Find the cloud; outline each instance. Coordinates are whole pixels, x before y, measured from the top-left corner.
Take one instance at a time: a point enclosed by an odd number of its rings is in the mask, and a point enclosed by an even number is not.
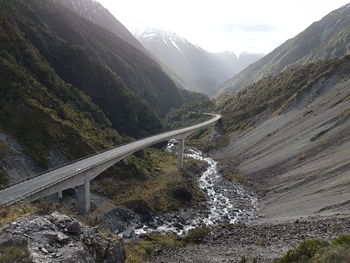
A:
[[[220,26],[220,30],[227,32],[241,31],[250,32],[267,32],[274,31],[276,28],[270,25],[264,24],[249,25],[239,24],[226,24]]]

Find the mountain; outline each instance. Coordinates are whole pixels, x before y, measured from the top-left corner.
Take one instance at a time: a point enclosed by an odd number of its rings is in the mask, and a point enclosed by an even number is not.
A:
[[[290,68],[316,61],[322,59],[326,59],[343,56],[350,53],[350,49],[349,45],[350,39],[350,4],[348,4],[332,12],[319,21],[315,22],[305,30],[292,39],[290,39],[270,53],[238,74],[233,78],[225,83],[221,90],[218,92],[217,96],[222,96],[240,90],[264,77],[276,74]]]
[[[87,154],[107,148],[125,141],[112,127],[110,121],[106,116],[91,100],[88,96],[60,78],[56,71],[40,53],[33,43],[28,38],[27,30],[35,30],[37,34],[41,33],[41,41],[50,41],[58,47],[63,44],[61,40],[50,34],[46,26],[39,21],[32,8],[36,5],[25,4],[21,1],[0,1],[1,8],[0,13],[0,110],[0,159],[11,166],[16,168],[21,177],[26,176],[32,172],[37,172],[34,166],[18,152],[23,152],[42,167],[56,166],[60,159],[75,159]],[[31,171],[24,170],[19,159],[24,159],[31,167]],[[5,164],[1,161],[0,179],[4,173]]]
[[[213,154],[223,166],[222,174],[235,183],[239,182],[255,192],[260,198],[261,209],[259,214],[267,220],[287,219],[310,216],[318,216],[340,213],[348,210],[350,195],[348,188],[350,181],[349,173],[350,157],[350,54],[343,57],[320,61],[298,66],[275,75],[266,77],[245,88],[222,99],[191,105],[187,105],[168,114],[169,124],[180,126],[184,123],[193,123],[205,112],[216,112],[222,115],[218,128],[219,133],[211,146],[207,144],[208,133],[198,134],[196,140],[197,145],[202,141],[203,149],[215,149]]]
[[[268,218],[283,218],[334,213],[343,209],[348,209],[349,192],[347,190],[349,183],[350,151],[350,54],[344,57],[321,61],[296,67],[273,76],[266,77],[238,92],[230,95],[220,101],[216,110],[223,115],[222,126],[225,133],[232,135],[231,143],[221,151],[220,156],[228,160],[236,162],[235,167],[240,181],[252,187],[262,198],[262,208],[261,213]]]
[[[130,141],[130,137],[140,137],[164,130],[160,116],[173,108],[192,100],[205,99],[204,95],[192,94],[187,91],[178,89],[155,61],[142,52],[108,31],[101,28],[63,7],[45,0],[11,1],[0,0],[0,158],[0,185],[6,181],[5,170],[11,173],[11,180],[16,180],[50,167]]]
[[[191,93],[178,89],[171,79],[163,72],[158,64],[147,55],[121,39],[117,36],[93,24],[60,5],[56,5],[46,1],[29,1],[13,10],[8,11],[8,15],[17,12],[19,17],[11,18],[25,37],[56,72],[62,80],[87,94],[95,104],[99,106],[112,123],[113,127],[120,132],[129,136],[138,137],[159,132],[162,128],[160,117],[173,108],[192,100]],[[14,4],[21,5],[17,0]]]
[[[240,71],[242,67],[238,65],[241,61],[232,53],[213,54],[206,51],[185,39],[180,37],[174,33],[156,29],[149,29],[145,31],[136,33],[136,36],[149,52],[155,56],[159,61],[176,74],[179,78],[183,80],[185,87],[190,90],[204,93],[210,96],[215,94],[219,85],[220,85]]]
[[[48,0],[61,5],[75,12],[79,15],[83,17],[93,23],[109,31],[128,43],[141,50],[141,51],[145,51],[144,47],[140,43],[127,29],[124,25],[117,20],[112,14],[97,1],[91,0]]]
[[[238,57],[234,52],[225,51],[227,52],[225,52],[217,53],[216,55],[222,59],[234,69],[234,71],[238,73],[251,64],[262,58],[265,54],[258,54],[246,52],[241,53]]]

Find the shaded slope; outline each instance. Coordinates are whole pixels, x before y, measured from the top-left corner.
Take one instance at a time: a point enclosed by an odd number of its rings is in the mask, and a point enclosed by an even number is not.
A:
[[[48,23],[58,35],[67,41],[78,45],[87,51],[90,57],[97,49],[97,56],[123,81],[127,88],[143,99],[161,118],[173,107],[178,107],[185,103],[200,100],[207,100],[206,96],[180,89],[176,85],[173,81],[163,70],[157,62],[152,59],[144,48],[139,47],[141,45],[132,35],[132,42],[130,38],[131,33],[126,28],[119,30],[119,26],[115,26],[112,20],[116,20],[108,11],[98,4],[89,0],[71,0],[56,0],[55,2],[60,3],[51,14],[44,10],[39,11],[40,18],[44,18],[46,23]],[[67,6],[82,17],[86,18],[100,26],[91,26],[91,23],[86,23],[86,19],[80,19],[63,8],[60,8],[61,5]],[[91,19],[84,12],[92,12],[96,4],[98,5],[101,10],[95,13],[96,17],[99,12],[103,13],[95,19]],[[79,11],[73,7],[75,3],[86,7],[86,11]],[[97,22],[103,19],[111,20],[112,25],[105,22]],[[55,22],[55,20],[61,20],[63,15],[66,21]],[[58,16],[56,10],[60,10]],[[101,27],[109,31],[101,30]],[[128,38],[124,37],[127,33]],[[68,36],[66,32],[70,32]],[[112,31],[112,35],[108,33]]]
[[[51,2],[59,4],[75,12],[86,19],[95,24],[109,31],[128,43],[142,51],[145,51],[144,47],[140,44],[138,40],[129,32],[127,28],[114,17],[107,9],[102,6],[99,2],[91,0],[50,0]]]
[[[350,3],[332,12],[319,21],[314,23],[294,38],[289,40],[261,59],[248,67],[232,79],[225,83],[222,89],[216,96],[222,96],[240,90],[266,76],[277,74],[288,68],[316,61],[320,59],[326,59],[343,56],[350,53],[349,43],[350,39]]]
[[[99,45],[97,39],[93,42],[89,42],[80,31],[69,25],[69,14],[73,19],[70,24],[74,24],[74,19],[78,20],[76,24],[77,28],[80,22],[84,27],[95,27],[71,12],[66,16],[59,12],[56,7],[45,1],[28,1],[24,4],[20,1],[13,1],[9,3],[1,3],[5,21],[15,26],[8,28],[4,27],[4,34],[11,35],[16,33],[23,35],[24,40],[28,45],[32,45],[48,64],[47,66],[56,72],[62,80],[85,92],[104,112],[111,121],[114,128],[123,133],[133,136],[142,136],[148,133],[153,133],[161,129],[160,118],[140,98],[128,90],[123,82],[102,60],[98,53],[101,49],[95,48],[91,44]],[[5,50],[20,57],[26,56],[15,41],[9,38],[2,41]],[[66,39],[60,38],[53,29],[59,30]],[[44,23],[45,14],[51,24]],[[46,78],[45,73],[41,73],[39,77]],[[35,73],[35,69],[29,68],[30,73]],[[44,82],[45,87],[48,84]]]
[[[102,111],[83,93],[64,82],[46,62],[35,47],[25,38],[13,19],[1,9],[0,14],[1,23],[0,38],[0,109],[0,127],[1,131],[13,136],[22,146],[25,153],[44,166],[48,165],[51,150],[58,150],[70,159],[74,159],[93,152],[106,148],[123,141],[116,131],[112,129],[111,124]],[[2,3],[2,8],[6,6]]]
[[[24,3],[15,1],[10,4],[5,5],[7,13],[14,21],[27,40],[35,46],[63,80],[73,85],[86,93],[104,112],[111,121],[114,128],[120,132],[132,136],[139,137],[161,131],[161,124],[159,115],[163,115],[173,107],[176,107],[192,99],[191,94],[178,89],[175,85],[162,71],[156,63],[140,51],[111,33],[92,24],[63,7],[53,5],[46,1],[28,1]]]

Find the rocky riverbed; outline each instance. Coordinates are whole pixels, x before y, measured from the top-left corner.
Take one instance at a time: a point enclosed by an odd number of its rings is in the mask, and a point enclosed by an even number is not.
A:
[[[204,240],[203,244],[186,246],[182,248],[161,251],[152,262],[161,263],[176,263],[180,262],[195,263],[213,263],[230,262],[234,263],[247,262],[270,263],[283,255],[290,249],[295,247],[303,241],[307,239],[320,238],[327,240],[331,240],[342,234],[349,234],[350,226],[350,213],[326,217],[309,217],[296,220],[290,220],[282,222],[265,222],[261,219],[257,221],[253,221],[248,224],[237,223],[233,225],[227,225],[213,228],[209,236]],[[243,257],[247,261],[242,261]]]
[[[258,200],[254,194],[250,191],[237,184],[234,184],[226,180],[218,171],[218,162],[199,151],[194,149],[186,149],[185,158],[192,158],[206,163],[208,168],[200,175],[198,175],[198,184],[200,189],[204,192],[207,197],[207,201],[202,204],[177,212],[162,214],[147,213],[143,214],[138,214],[128,209],[122,208],[116,208],[111,210],[105,214],[102,224],[109,230],[125,238],[129,238],[141,234],[153,232],[159,232],[163,233],[170,232],[181,234],[185,233],[190,230],[203,226],[213,226],[224,223],[229,223],[244,222],[256,217],[256,213],[259,207]],[[176,150],[176,146],[173,141],[170,141],[166,150],[171,151]]]

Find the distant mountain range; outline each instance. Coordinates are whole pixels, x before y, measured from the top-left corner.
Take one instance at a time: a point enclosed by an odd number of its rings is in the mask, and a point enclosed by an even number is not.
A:
[[[158,29],[149,29],[142,32],[138,32],[135,34],[137,38],[149,52],[155,56],[159,61],[176,74],[179,78],[183,80],[185,87],[190,90],[204,93],[210,96],[216,93],[221,84],[236,74],[249,64],[254,62],[263,56],[262,54],[253,54],[245,53],[237,57],[233,52],[225,52],[217,54],[211,53],[172,32],[165,31]]]
[[[295,37],[289,40],[255,63],[249,66],[230,80],[225,83],[217,95],[218,97],[240,90],[264,77],[277,74],[287,69],[313,62],[322,59],[328,59],[336,57],[340,57],[350,53],[350,4],[348,4],[332,12],[319,21],[315,22],[302,32]]]

